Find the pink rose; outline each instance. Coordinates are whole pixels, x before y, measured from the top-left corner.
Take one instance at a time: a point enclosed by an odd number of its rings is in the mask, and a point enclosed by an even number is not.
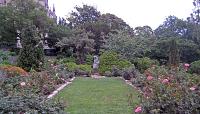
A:
[[[167,79],[165,79],[161,82],[165,84],[169,82],[169,80]]]
[[[191,65],[187,63],[184,64],[185,67],[189,67]]]
[[[140,113],[142,111],[142,107],[138,106],[140,107],[136,107],[135,112],[136,113]]]
[[[21,86],[25,86],[27,84],[25,82],[21,82],[20,84]]]
[[[147,80],[152,80],[153,78],[150,74],[147,78]]]
[[[185,62],[184,67],[185,71],[188,71],[190,64],[186,63]]]
[[[190,90],[194,91],[196,88],[195,87],[191,87]]]

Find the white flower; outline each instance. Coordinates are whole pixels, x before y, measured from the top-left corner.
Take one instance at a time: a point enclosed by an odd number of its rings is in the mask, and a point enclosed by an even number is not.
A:
[[[25,86],[27,84],[25,82],[21,82],[20,84],[21,86]]]

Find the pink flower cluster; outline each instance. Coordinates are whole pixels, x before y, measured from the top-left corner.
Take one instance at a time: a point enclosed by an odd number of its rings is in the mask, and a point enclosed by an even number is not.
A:
[[[188,70],[190,66],[190,64],[186,63],[185,62],[184,67],[185,71],[189,71]]]
[[[191,87],[191,88],[189,89],[193,91],[197,89],[195,87]]]
[[[150,72],[146,71],[145,73],[147,77],[147,81],[148,79],[149,81],[153,79],[153,77]]]
[[[162,82],[163,84],[167,84],[169,81],[169,79],[166,79],[162,80]]]
[[[142,112],[142,108],[143,107],[139,106],[135,108],[137,109],[134,110],[135,113],[139,113]]]

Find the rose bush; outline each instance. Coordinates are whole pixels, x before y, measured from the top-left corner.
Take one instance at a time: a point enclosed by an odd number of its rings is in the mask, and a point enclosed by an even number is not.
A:
[[[163,67],[157,66],[153,66],[145,71],[144,75],[141,75],[143,80],[138,81],[142,86],[141,90],[143,91],[142,101],[140,106],[141,106],[142,111],[140,111],[144,114],[196,114],[200,112],[200,104],[199,106],[200,100],[200,79],[198,75],[194,75],[186,73],[184,70],[178,70],[170,69],[166,67],[162,66]]]
[[[39,85],[36,80],[41,80],[41,78],[37,79],[32,78],[34,77],[30,77],[14,76],[16,77],[12,77],[1,79],[0,82],[0,113],[2,114],[15,113],[13,114],[32,113],[30,114],[34,113],[59,114],[64,114],[64,104],[61,102],[50,102],[45,99],[44,95],[41,94],[36,91],[39,90]]]

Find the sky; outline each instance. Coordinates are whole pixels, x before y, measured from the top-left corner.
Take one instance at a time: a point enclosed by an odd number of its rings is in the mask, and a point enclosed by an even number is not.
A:
[[[186,19],[192,12],[193,6],[192,2],[194,1],[192,0],[49,0],[49,4],[52,9],[53,4],[55,4],[56,12],[57,16],[66,18],[73,9],[74,11],[74,6],[79,5],[77,6],[81,6],[84,4],[91,5],[95,7],[99,11],[102,13],[109,13],[114,14],[120,18],[121,18],[128,24],[132,27],[134,28],[138,26],[143,26],[148,25],[154,29],[155,29],[161,24],[162,24],[169,15],[173,15],[176,16],[181,19]]]

